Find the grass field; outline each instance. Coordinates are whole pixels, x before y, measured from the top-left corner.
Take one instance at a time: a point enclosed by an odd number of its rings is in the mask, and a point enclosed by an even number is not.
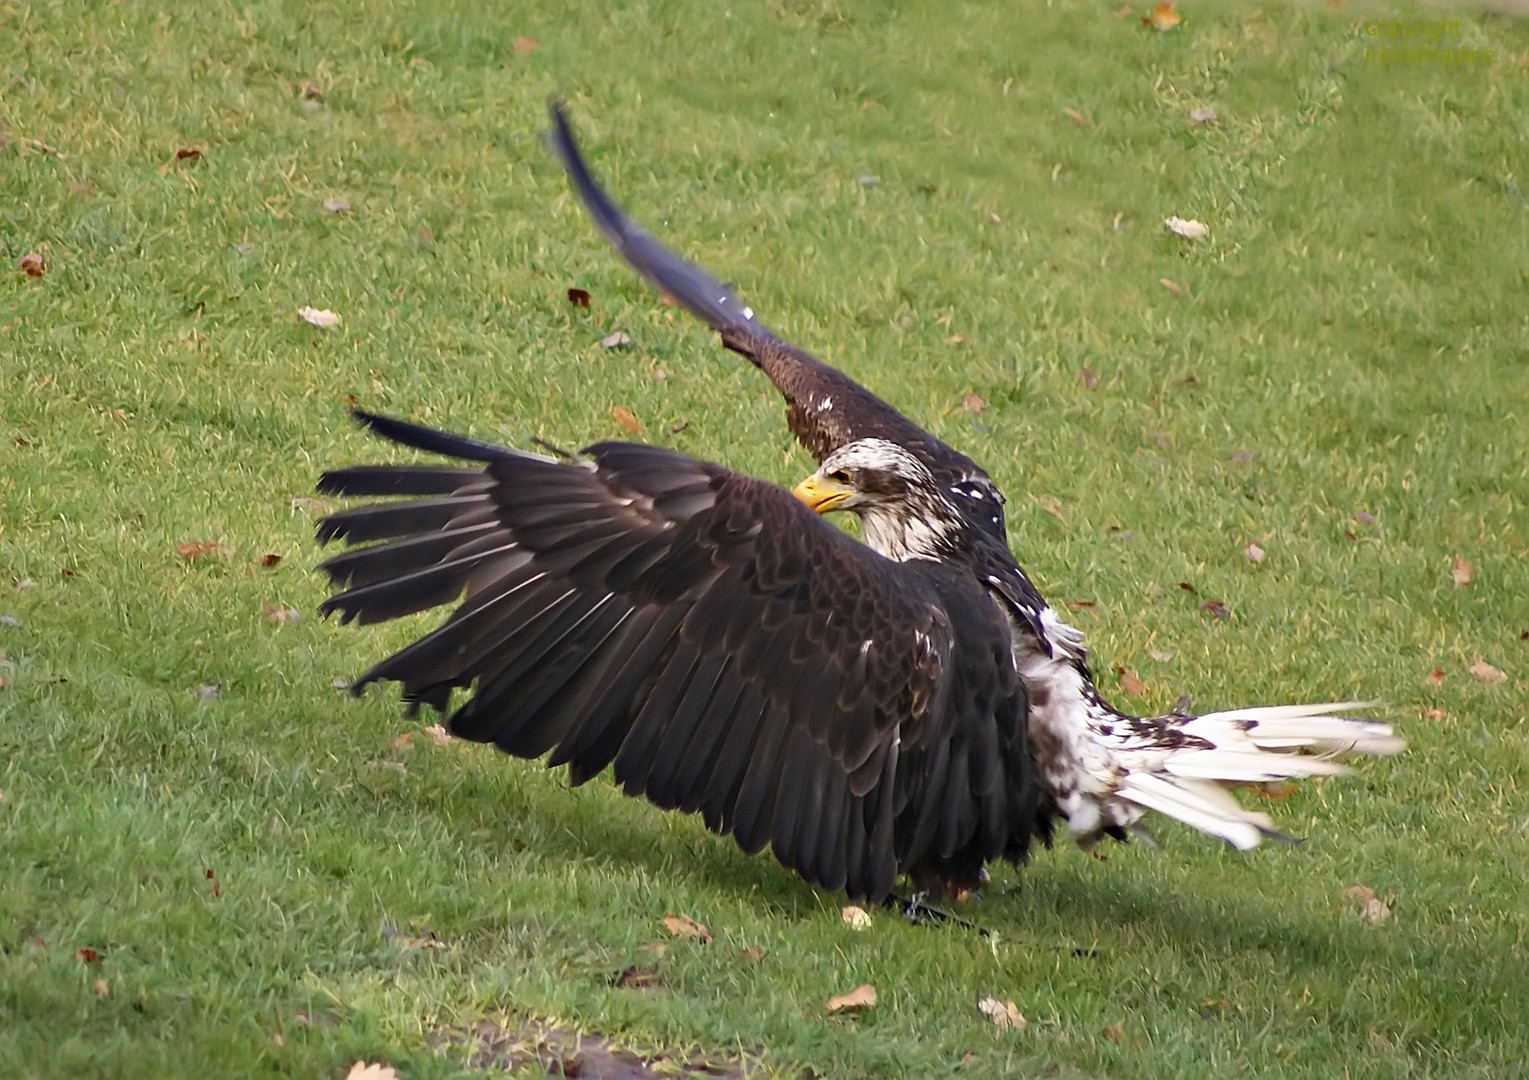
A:
[[[704,1060],[786,1077],[1523,1076],[1529,1056],[1529,176],[1529,26],[1466,11],[1438,45],[1494,51],[1491,63],[1381,63],[1367,46],[1436,12],[1190,5],[1180,28],[1160,34],[1118,5],[641,0],[601,15],[552,2],[148,4],[0,1],[0,1077],[341,1076],[356,1058],[388,1062],[407,1078],[479,1076],[494,1047],[537,1026],[599,1034],[677,1070]],[[1138,845],[1042,852],[1024,872],[1003,866],[973,914],[997,935],[908,927],[886,912],[860,934],[841,925],[839,903],[684,819],[469,745],[437,745],[381,690],[357,702],[334,688],[429,623],[349,630],[318,622],[311,487],[323,467],[384,455],[345,419],[351,401],[523,446],[625,436],[612,408],[629,409],[648,439],[789,484],[809,470],[765,381],[634,280],[583,220],[541,138],[547,94],[564,94],[597,170],[638,218],[738,287],[773,327],[857,377],[986,466],[1006,491],[1014,548],[1043,590],[1091,634],[1106,690],[1146,711],[1190,691],[1200,706],[1380,697],[1411,749],[1268,806],[1307,845],[1239,854],[1177,827],[1156,856]],[[998,1035],[975,1004],[985,995],[1015,1001],[1029,1028]],[[868,982],[881,1000],[855,1019],[826,1015],[826,1000]],[[716,940],[668,939],[666,914],[692,915]],[[1208,224],[1198,243],[1164,230],[1169,214]],[[305,304],[342,314],[327,333],[297,320]]]

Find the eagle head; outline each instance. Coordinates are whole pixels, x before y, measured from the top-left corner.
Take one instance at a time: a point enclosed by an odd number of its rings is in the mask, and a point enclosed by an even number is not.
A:
[[[795,496],[819,514],[842,510],[853,512],[861,519],[866,545],[893,559],[926,558],[949,562],[970,546],[973,525],[981,527],[986,520],[972,510],[998,509],[1002,498],[985,475],[957,478],[954,482],[937,477],[921,458],[903,446],[885,439],[869,438],[849,442],[825,457],[817,471],[794,488]],[[974,501],[982,506],[967,506]]]

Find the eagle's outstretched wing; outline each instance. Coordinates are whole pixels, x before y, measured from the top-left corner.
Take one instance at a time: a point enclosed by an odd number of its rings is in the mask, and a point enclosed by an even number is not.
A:
[[[964,455],[934,437],[843,373],[779,338],[728,288],[699,267],[674,254],[633,222],[594,180],[578,148],[563,109],[555,100],[549,105],[553,126],[550,139],[553,149],[565,167],[579,197],[602,233],[635,270],[719,333],[724,345],[748,358],[765,372],[786,400],[790,429],[819,462],[843,444],[865,438],[883,438],[918,454],[939,476],[986,476]]]
[[[520,756],[568,764],[576,784],[613,765],[616,782],[664,807],[696,812],[751,853],[769,844],[780,862],[814,884],[878,900],[897,876],[973,878],[984,860],[1023,857],[1035,822],[1025,734],[1025,700],[1011,658],[1008,626],[980,585],[968,575],[932,562],[893,563],[846,536],[777,487],[664,449],[623,443],[594,444],[575,461],[552,460],[358,412],[372,431],[407,446],[464,459],[477,465],[374,465],[325,472],[319,490],[346,496],[402,497],[330,513],[319,522],[318,540],[360,545],[322,564],[338,592],[322,606],[345,621],[378,622],[461,600],[441,627],[372,668],[354,686],[397,679],[407,700],[446,711],[456,688],[472,692],[450,718],[452,732]]]

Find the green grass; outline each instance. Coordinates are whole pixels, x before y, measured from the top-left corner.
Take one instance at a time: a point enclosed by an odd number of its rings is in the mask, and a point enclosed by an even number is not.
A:
[[[1529,221],[1523,147],[1529,140],[1529,28],[1495,16],[1463,16],[1463,43],[1498,53],[1482,68],[1367,64],[1360,12],[1189,6],[1183,29],[1159,36],[1102,4],[647,1],[598,16],[559,2],[146,4],[0,1],[0,616],[0,872],[0,1076],[340,1076],[355,1057],[392,1062],[408,1078],[473,1075],[467,1050],[440,1046],[485,1018],[535,1018],[643,1049],[756,1057],[780,1076],[1513,1076],[1529,1057],[1529,717]],[[539,140],[551,91],[565,94],[598,171],[640,219],[741,289],[771,324],[868,384],[985,465],[1007,491],[1015,550],[1054,602],[1077,601],[1111,692],[1119,664],[1146,682],[1138,707],[1382,696],[1412,749],[1271,806],[1309,844],[1238,854],[1175,827],[1162,854],[1114,845],[1103,863],[1066,846],[997,875],[976,916],[999,937],[906,927],[886,914],[861,935],[840,926],[839,903],[684,819],[471,746],[392,745],[410,726],[386,692],[357,703],[331,688],[428,624],[357,631],[319,623],[308,495],[321,468],[383,454],[345,421],[349,400],[517,444],[621,437],[612,406],[630,408],[652,440],[787,483],[809,470],[762,378],[645,290],[592,233]],[[672,911],[700,918],[717,941],[645,952]],[[882,1001],[857,1021],[826,1017],[825,1000],[868,981]],[[1012,997],[1031,1027],[995,1037],[974,1001]],[[1367,924],[1343,890],[1371,886],[1394,914]],[[615,988],[610,978],[634,962],[657,967],[658,990]],[[1189,245],[1161,228],[1170,213],[1206,221],[1211,238]],[[381,925],[435,932],[444,949],[403,948]],[[344,315],[330,334],[295,320],[308,304]],[[189,563],[175,544],[199,539],[223,548]],[[32,251],[52,264],[38,279],[14,269]],[[1508,675],[1492,685],[1466,673],[1480,659]],[[268,604],[302,611],[295,624],[261,617]],[[595,344],[613,328],[634,338],[623,351]],[[1470,560],[1474,582],[1451,582],[1454,556]],[[594,294],[588,312],[566,302],[573,284]]]

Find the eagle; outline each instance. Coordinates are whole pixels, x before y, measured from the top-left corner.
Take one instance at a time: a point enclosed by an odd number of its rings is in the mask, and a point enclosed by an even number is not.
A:
[[[788,427],[820,464],[793,491],[665,448],[600,441],[575,454],[514,450],[360,410],[354,415],[375,435],[447,462],[361,465],[324,472],[319,492],[374,500],[324,515],[316,539],[347,547],[320,565],[335,590],[320,611],[365,625],[456,604],[439,627],[370,668],[351,687],[396,680],[409,707],[448,713],[451,734],[567,770],[575,786],[607,771],[626,794],[693,814],[752,854],[764,849],[813,886],[879,902],[905,874],[918,895],[956,895],[985,879],[987,862],[1025,863],[1036,841],[1049,845],[1061,828],[1083,845],[1144,832],[1143,818],[1156,811],[1244,850],[1280,833],[1268,816],[1239,806],[1229,787],[1343,773],[1340,754],[1394,754],[1404,745],[1387,724],[1361,716],[1363,702],[1137,715],[1115,708],[1096,688],[1083,635],[1047,604],[1009,549],[1001,491],[983,469],[842,373],[775,335],[730,288],[669,250],[633,222],[592,177],[560,105],[552,102],[550,143],[593,223],[635,271],[718,333],[722,344],[760,369],[785,399]],[[861,541],[824,518],[840,510],[860,518]]]

